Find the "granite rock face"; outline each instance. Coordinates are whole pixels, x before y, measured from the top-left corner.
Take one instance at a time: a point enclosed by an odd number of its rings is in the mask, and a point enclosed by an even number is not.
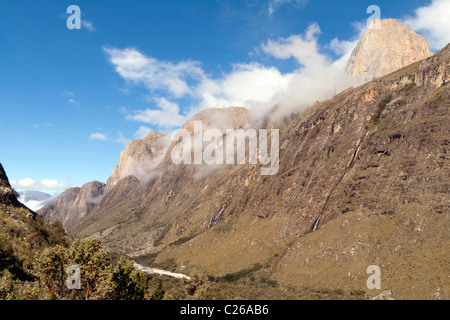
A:
[[[38,214],[42,216],[47,221],[51,223],[60,220],[65,228],[69,228],[74,225],[83,218],[89,215],[94,207],[100,202],[104,195],[106,184],[95,181],[86,184],[80,188],[74,188],[68,189],[57,198],[38,211]]]
[[[380,20],[375,20],[365,33],[352,53],[346,72],[355,77],[359,77],[362,84],[393,72],[409,65],[417,61],[427,58],[431,56],[428,43],[425,38],[394,19]]]
[[[109,192],[120,180],[130,176],[133,176],[142,182],[147,182],[155,177],[155,169],[163,161],[167,161],[174,144],[166,134],[161,133],[152,132],[143,139],[132,140],[121,154],[118,165],[113,170],[107,182],[107,191]],[[194,121],[201,121],[203,125],[203,131],[212,128],[224,131],[228,128],[239,128],[247,126],[250,122],[250,116],[247,109],[235,107],[224,109],[216,109],[204,110],[187,121],[182,128],[193,134],[194,126]]]
[[[151,132],[148,136],[143,139],[132,140],[123,152],[121,153],[118,165],[113,170],[107,182],[107,189],[109,190],[118,183],[118,181],[128,176],[134,176],[140,180],[145,181],[150,177],[149,175],[154,168],[160,163],[167,149],[166,135],[162,133]]]

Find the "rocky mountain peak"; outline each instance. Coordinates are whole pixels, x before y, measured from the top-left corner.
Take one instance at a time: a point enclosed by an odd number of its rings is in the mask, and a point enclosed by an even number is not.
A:
[[[395,19],[389,19],[385,20],[374,20],[371,25],[365,33],[352,53],[350,60],[346,69],[347,73],[355,77],[359,77],[362,83],[364,83],[391,73],[415,62],[431,56],[428,43],[426,39]]]
[[[168,145],[166,141],[166,135],[163,133],[152,132],[143,139],[132,140],[121,154],[118,165],[113,170],[107,182],[107,188],[108,190],[117,184],[118,181],[128,176],[133,175],[140,180],[145,180],[151,170],[155,168],[162,160]]]
[[[224,132],[227,129],[233,129],[244,128],[248,126],[251,122],[251,118],[248,109],[241,107],[232,107],[228,108],[211,108],[200,112],[188,120],[182,128],[192,133],[194,128],[194,122],[201,121],[203,125],[203,130],[214,129],[218,129]]]
[[[80,188],[70,188],[63,192],[60,196],[49,203],[43,208],[38,211],[38,214],[44,217],[49,222],[61,221],[64,226],[68,228],[76,223],[83,218],[90,214],[93,208],[100,202],[104,195],[105,191],[105,183],[94,181],[85,184]]]

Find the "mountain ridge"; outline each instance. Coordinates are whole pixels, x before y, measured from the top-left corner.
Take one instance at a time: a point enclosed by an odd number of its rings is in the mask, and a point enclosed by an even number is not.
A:
[[[246,165],[217,167],[201,166],[177,166],[170,162],[168,156],[155,169],[153,179],[143,182],[132,175],[121,180],[107,193],[93,210],[69,230],[79,237],[100,237],[109,249],[135,257],[148,257],[156,266],[173,265],[178,270],[197,267],[217,276],[238,272],[258,263],[265,266],[259,276],[270,276],[283,285],[320,284],[335,288],[364,289],[364,268],[374,263],[383,265],[386,284],[400,297],[432,297],[438,287],[442,296],[448,297],[448,288],[442,283],[450,268],[443,258],[448,253],[450,228],[448,218],[448,151],[450,92],[450,44],[432,56],[356,88],[350,88],[330,99],[313,106],[280,127],[280,168],[277,177],[264,177],[259,174],[259,166]],[[395,282],[406,263],[410,278],[402,277],[402,283]],[[413,288],[418,281],[422,284],[420,288]],[[432,265],[431,272],[422,271]]]

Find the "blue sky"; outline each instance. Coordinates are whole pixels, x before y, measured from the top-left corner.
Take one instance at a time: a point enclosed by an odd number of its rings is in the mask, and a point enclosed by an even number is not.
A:
[[[285,86],[294,72],[302,72],[305,64],[319,61],[328,66],[346,54],[352,47],[370,15],[365,12],[369,5],[376,4],[381,8],[381,18],[401,18],[410,26],[427,37],[433,50],[439,50],[448,40],[449,0],[420,1],[416,0],[374,1],[259,0],[147,1],[100,0],[46,1],[23,0],[15,1],[0,0],[0,160],[17,189],[37,189],[56,192],[94,180],[106,182],[128,140],[142,137],[150,130],[169,131],[177,128],[190,115],[203,108],[233,104],[258,106],[273,100],[278,90]],[[82,30],[69,30],[66,26],[68,5],[78,5],[81,9]]]

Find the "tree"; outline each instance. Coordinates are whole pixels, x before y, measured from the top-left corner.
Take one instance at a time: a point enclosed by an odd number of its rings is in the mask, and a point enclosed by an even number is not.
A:
[[[30,296],[36,297],[39,288],[46,288],[45,297],[49,299],[110,300],[142,300],[146,299],[157,300],[163,299],[165,292],[161,278],[154,292],[149,297],[149,282],[152,277],[135,269],[132,262],[122,257],[116,266],[112,265],[109,251],[102,248],[100,240],[91,239],[87,240],[76,240],[70,243],[69,247],[58,246],[45,249],[35,262],[34,267],[40,280],[39,284],[30,288]],[[79,271],[80,289],[68,289],[66,282],[70,275],[66,272],[70,266],[75,266]]]
[[[67,298],[76,299],[103,299],[109,285],[111,270],[111,260],[109,252],[101,247],[99,240],[92,239],[83,241],[77,240],[73,241],[68,248],[60,246],[45,249],[35,262],[34,268],[37,272],[41,280],[48,289],[49,298],[60,299]],[[81,290],[71,290],[67,288],[66,281],[69,275],[67,273],[69,266],[77,266],[80,270]]]
[[[188,295],[193,299],[195,300],[199,300],[204,299],[209,288],[210,283],[209,282],[208,278],[200,271],[196,269],[195,269],[190,279],[183,279],[183,282]]]
[[[68,263],[64,271],[67,270],[68,265],[74,265],[79,267],[81,272],[81,288],[86,300],[87,300],[91,297],[95,299],[105,299],[105,290],[108,286],[110,281],[111,267],[111,257],[108,251],[102,248],[100,240],[96,239],[82,240],[77,240],[73,241],[70,246],[68,252]],[[102,288],[102,290],[97,289]]]
[[[41,280],[48,290],[48,294],[52,296],[57,296],[59,297],[63,295],[65,290],[65,281],[66,277],[65,268],[67,264],[67,255],[66,248],[61,246],[57,246],[52,248],[48,248],[44,250],[35,263],[34,269],[38,272]]]
[[[111,282],[112,287],[108,296],[109,299],[116,300],[144,300],[148,289],[148,285],[150,278],[143,273],[136,270],[130,261],[122,257],[112,273]]]
[[[163,287],[163,280],[162,276],[159,280],[158,284],[150,299],[151,300],[163,300],[165,295],[165,290]]]

